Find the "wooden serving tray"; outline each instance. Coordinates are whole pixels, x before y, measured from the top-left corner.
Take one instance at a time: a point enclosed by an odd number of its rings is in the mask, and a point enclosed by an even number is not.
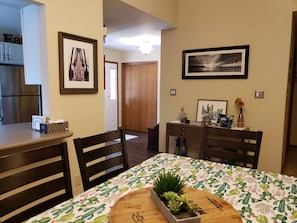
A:
[[[109,216],[109,223],[117,223],[121,222],[126,223],[166,223],[168,222],[159,210],[151,199],[150,194],[150,188],[144,188],[130,193],[124,196],[117,201],[111,209]],[[193,202],[199,206],[197,213],[200,214],[200,223],[220,223],[224,222],[233,223],[242,223],[242,220],[238,212],[228,203],[215,195],[210,194],[210,193],[192,188],[185,188],[185,192]]]

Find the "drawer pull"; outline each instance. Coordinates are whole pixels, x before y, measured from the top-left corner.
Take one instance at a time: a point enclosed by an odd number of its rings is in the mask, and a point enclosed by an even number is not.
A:
[[[179,130],[183,131],[186,129],[182,128]]]
[[[184,136],[186,134],[182,133],[181,132],[180,136]]]

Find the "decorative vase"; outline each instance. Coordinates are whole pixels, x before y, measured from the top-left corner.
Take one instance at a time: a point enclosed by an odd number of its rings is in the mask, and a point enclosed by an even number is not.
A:
[[[176,141],[175,154],[179,155],[180,153],[180,145],[181,147],[180,140],[181,140],[179,136],[178,138],[177,136]]]
[[[182,106],[179,113],[178,114],[178,118],[177,119],[181,121],[182,123],[184,119],[185,121],[187,118],[187,114],[183,111],[185,110],[183,106]]]
[[[240,108],[240,111],[237,122],[237,127],[244,127],[244,119],[242,111],[242,108]]]
[[[180,150],[180,154],[178,155],[184,156],[188,155],[187,154],[186,139],[187,138],[183,138],[183,142],[181,144]]]

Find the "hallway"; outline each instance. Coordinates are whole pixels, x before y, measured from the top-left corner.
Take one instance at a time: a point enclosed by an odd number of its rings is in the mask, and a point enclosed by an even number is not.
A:
[[[148,143],[148,134],[144,132],[142,132],[126,130],[126,134],[137,135],[138,137],[134,139],[128,140],[126,141],[128,153],[128,159],[129,167],[132,167],[140,163],[158,153],[157,151],[148,150],[147,147]]]

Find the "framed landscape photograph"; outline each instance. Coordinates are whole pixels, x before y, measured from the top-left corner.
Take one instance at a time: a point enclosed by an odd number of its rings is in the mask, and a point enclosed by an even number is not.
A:
[[[97,61],[97,40],[89,38],[66,33],[60,31],[58,34],[59,58],[59,66],[60,88],[60,94],[92,94],[98,92],[98,84]]]
[[[225,47],[215,48],[200,49],[190,50],[184,50],[182,58],[183,58],[182,65],[182,79],[204,79],[235,78],[242,78],[246,79],[248,76],[248,65],[249,49],[249,45],[244,45],[240,46]]]
[[[226,115],[227,113],[227,105],[228,101],[226,100],[212,100],[202,99],[198,99],[197,104],[197,110],[196,121],[200,122],[202,121],[204,116],[206,116],[206,115],[210,117],[212,123],[217,123],[220,114],[222,115]]]

